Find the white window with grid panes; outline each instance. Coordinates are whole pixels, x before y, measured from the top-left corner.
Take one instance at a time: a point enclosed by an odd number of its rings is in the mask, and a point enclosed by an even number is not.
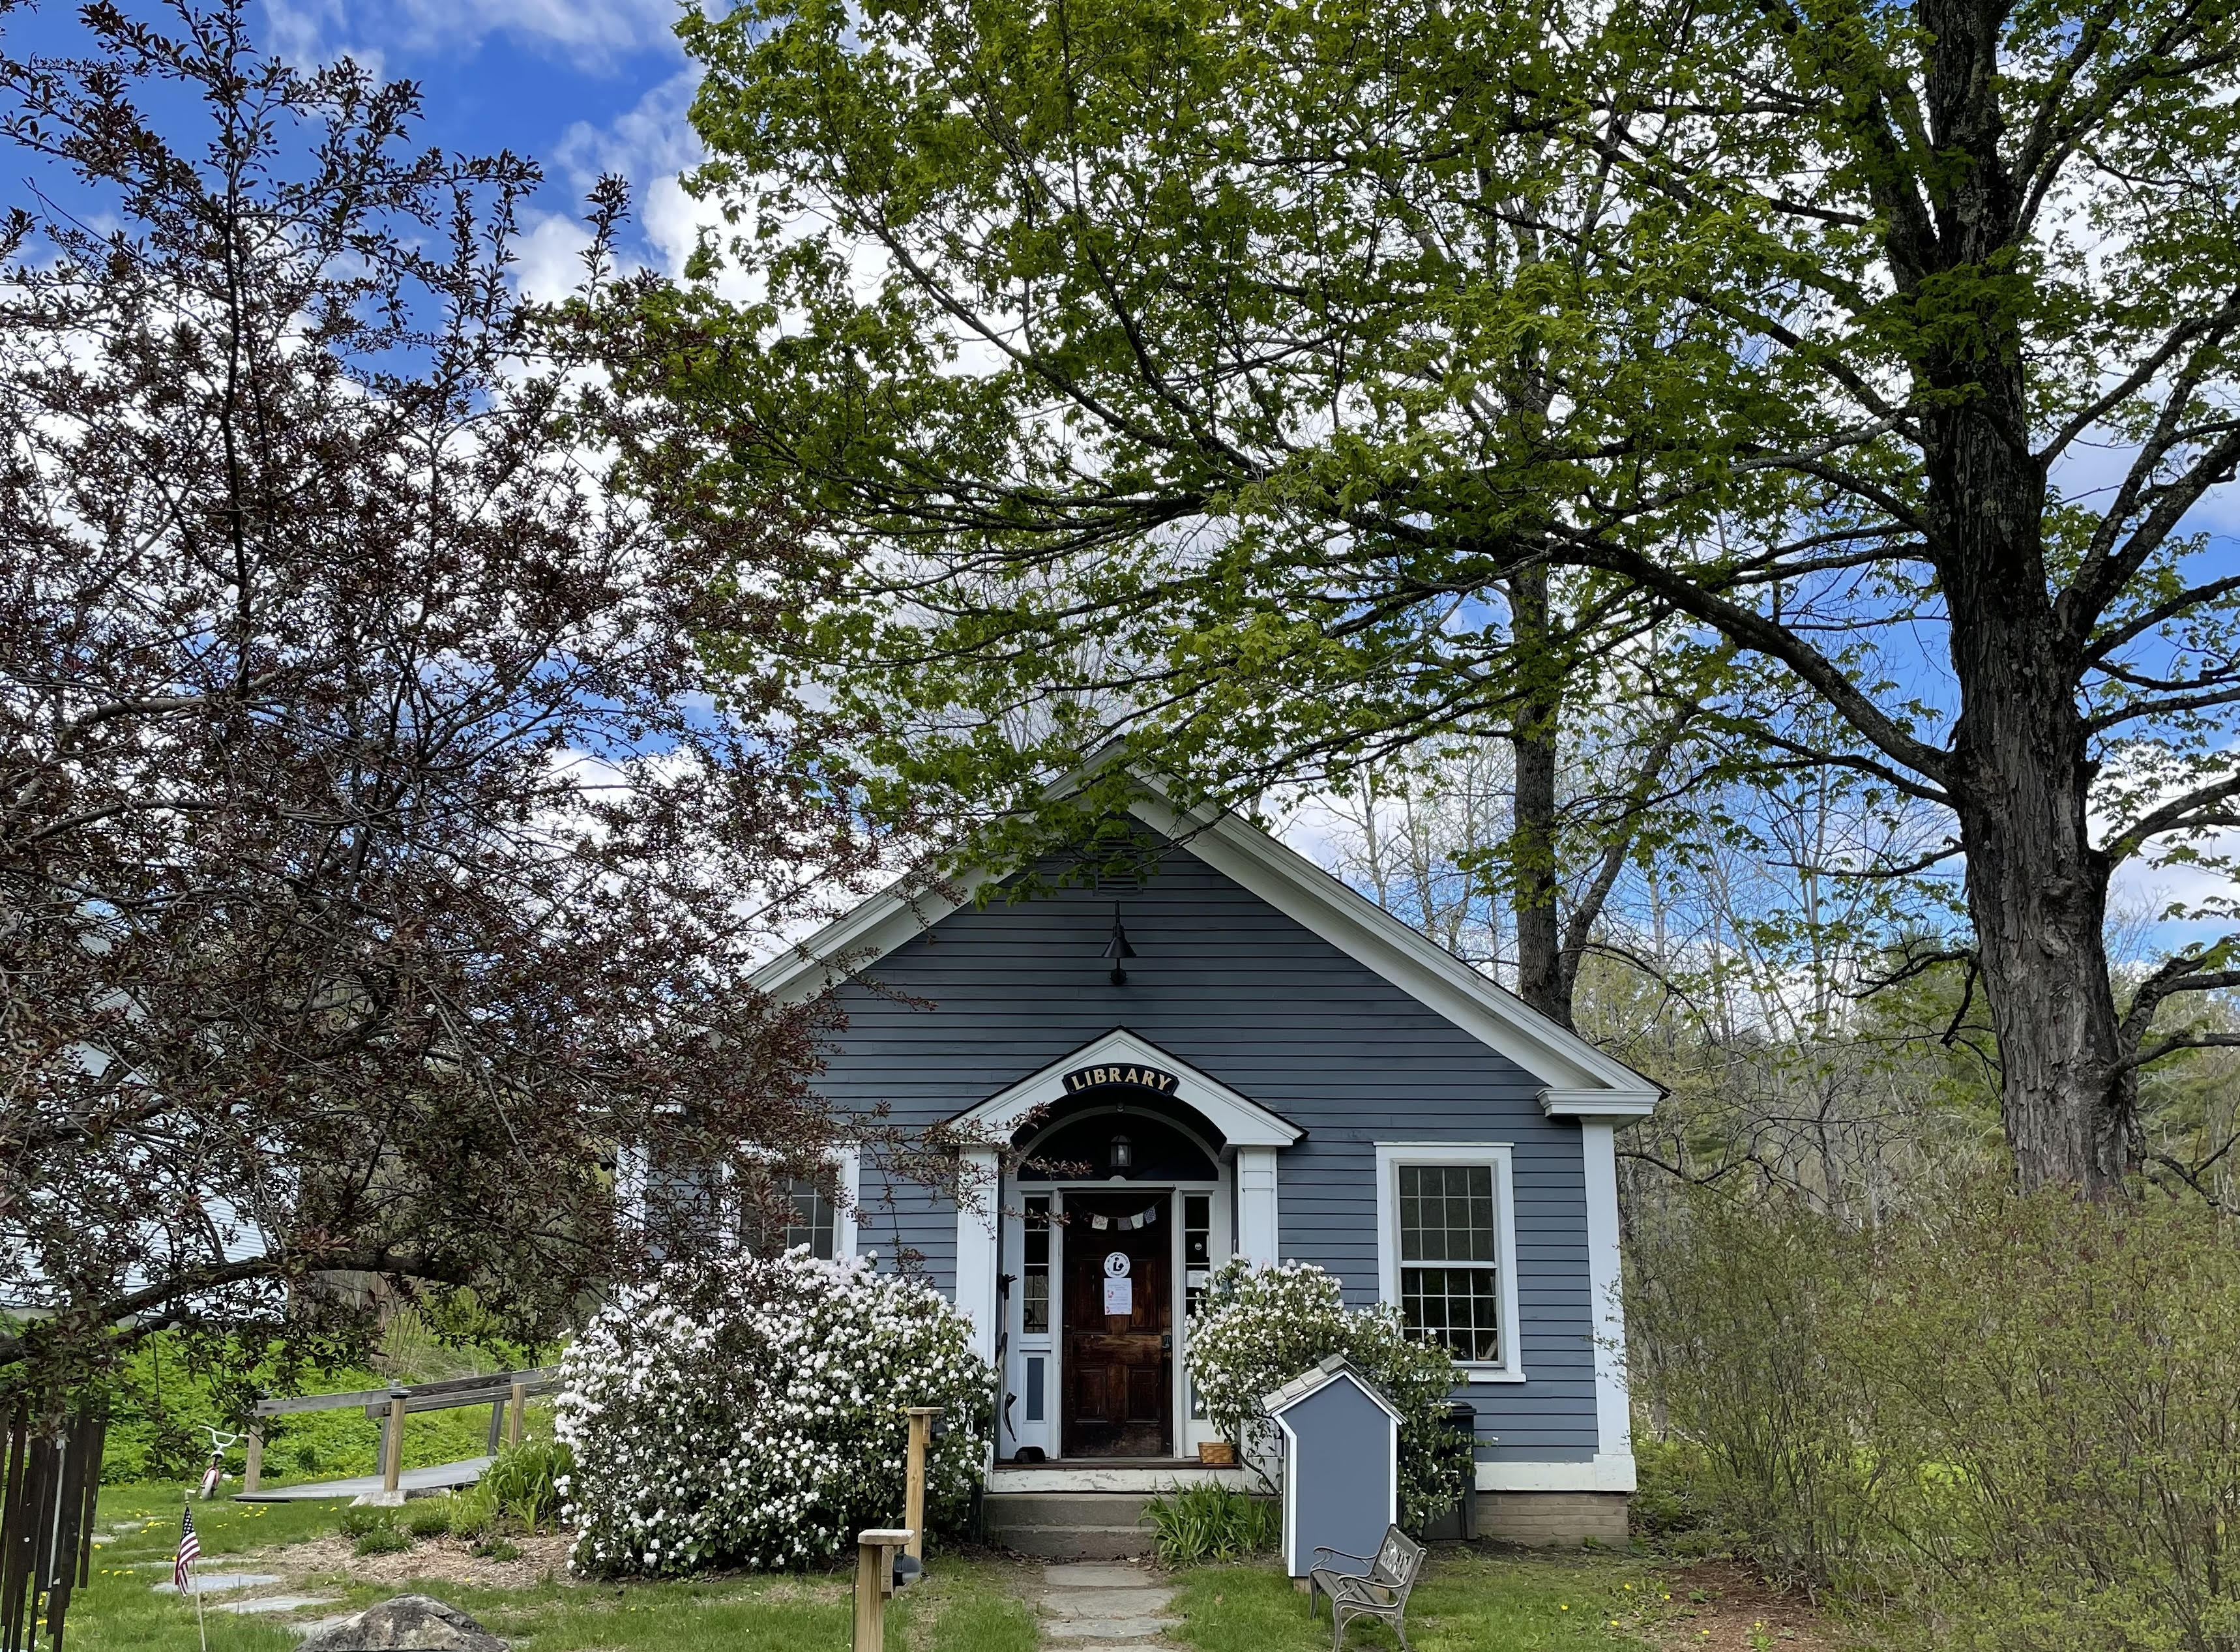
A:
[[[1380,1281],[1382,1301],[1397,1309],[1408,1334],[1447,1351],[1471,1382],[1523,1381],[1524,1375],[1517,1339],[1517,1301],[1510,1146],[1507,1144],[1377,1143]]]
[[[758,1229],[743,1235],[750,1250],[768,1256],[804,1247],[814,1258],[827,1261],[851,1259],[857,1252],[856,1203],[860,1174],[860,1150],[851,1145],[830,1154],[820,1175],[786,1174],[776,1190],[781,1197],[758,1208],[750,1201],[750,1212],[757,1208],[768,1212]]]

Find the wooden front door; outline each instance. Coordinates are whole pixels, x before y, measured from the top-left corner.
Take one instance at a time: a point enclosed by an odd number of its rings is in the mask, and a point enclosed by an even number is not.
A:
[[[1103,1456],[1164,1457],[1172,1455],[1171,1194],[1146,1190],[1114,1195],[1068,1193],[1065,1199],[1063,1324],[1064,1396],[1062,1452],[1066,1457]],[[1157,1218],[1133,1229],[1121,1229],[1117,1221],[1154,1209]],[[1113,1224],[1099,1231],[1092,1219],[1100,1214]],[[1125,1291],[1107,1294],[1115,1280],[1124,1282]],[[1106,1313],[1124,1297],[1125,1314]],[[1124,1275],[1110,1258],[1125,1258]]]

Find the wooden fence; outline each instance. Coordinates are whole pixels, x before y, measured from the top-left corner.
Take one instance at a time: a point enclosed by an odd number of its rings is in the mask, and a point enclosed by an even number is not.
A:
[[[494,1455],[503,1439],[517,1444],[522,1436],[527,1398],[551,1392],[558,1385],[557,1366],[377,1389],[258,1401],[249,1427],[243,1496],[257,1492],[261,1482],[264,1418],[362,1407],[367,1417],[381,1425],[377,1460],[385,1490],[396,1491],[401,1476],[403,1421],[409,1413],[491,1404],[487,1450]]]
[[[82,1399],[73,1416],[63,1402],[50,1397],[43,1403],[19,1395],[9,1419],[3,1480],[0,1482],[0,1652],[30,1652],[43,1634],[59,1652],[70,1594],[90,1579],[95,1512],[107,1416],[100,1401]]]

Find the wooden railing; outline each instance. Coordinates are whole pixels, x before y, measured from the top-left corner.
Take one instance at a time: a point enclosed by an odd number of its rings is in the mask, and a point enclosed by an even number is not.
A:
[[[486,1403],[491,1406],[487,1449],[494,1455],[502,1442],[517,1443],[523,1436],[527,1399],[553,1391],[558,1386],[557,1366],[375,1389],[261,1400],[255,1406],[247,1436],[243,1495],[257,1492],[261,1482],[263,1418],[358,1408],[382,1426],[378,1455],[384,1491],[397,1492],[401,1479],[403,1422],[408,1413],[459,1409]]]

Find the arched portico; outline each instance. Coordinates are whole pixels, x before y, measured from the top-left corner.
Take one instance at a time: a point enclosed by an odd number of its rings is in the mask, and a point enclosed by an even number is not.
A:
[[[1006,1460],[1172,1458],[1218,1436],[1195,1411],[1183,1365],[1187,1314],[1208,1274],[1236,1254],[1271,1263],[1277,1256],[1276,1155],[1304,1132],[1215,1078],[1125,1029],[1117,1029],[956,1117],[954,1126],[989,1145],[965,1149],[990,1196],[986,1209],[959,1211],[957,1302],[974,1323],[982,1350],[1003,1372],[997,1455]],[[998,1154],[1023,1156],[998,1180]]]

